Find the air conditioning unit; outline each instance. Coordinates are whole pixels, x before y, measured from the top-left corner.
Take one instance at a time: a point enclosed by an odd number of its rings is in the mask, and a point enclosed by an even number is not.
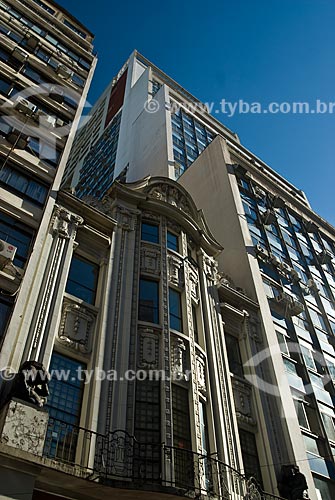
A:
[[[293,298],[292,303],[289,309],[289,314],[292,316],[296,316],[300,314],[304,311],[304,307],[302,303],[299,301]]]
[[[264,225],[270,225],[275,223],[276,221],[276,215],[273,211],[268,209],[261,215],[261,219]]]
[[[304,309],[304,307],[302,303],[287,293],[285,292],[280,292],[275,298],[275,303],[283,309],[283,312],[285,316],[290,316],[288,317],[299,315]]]
[[[248,172],[247,169],[242,166],[238,164],[236,165],[235,166],[235,175],[240,178],[243,177],[245,177]]]
[[[62,78],[67,79],[69,79],[72,75],[73,73],[67,66],[60,64],[56,69],[57,74]]]
[[[65,123],[62,119],[58,118],[56,118],[56,125],[54,126],[61,127],[65,125]]]
[[[274,208],[284,208],[285,206],[285,201],[279,196],[274,196],[272,200],[272,204]]]
[[[285,305],[290,305],[292,301],[292,297],[288,293],[281,291],[283,292],[277,293],[279,294],[275,296],[275,302]]]
[[[312,233],[317,232],[318,228],[316,224],[312,221],[305,221],[304,224],[305,228],[308,233]]]
[[[254,186],[254,193],[256,198],[260,200],[264,200],[266,197],[266,192],[258,186]]]
[[[22,63],[24,63],[28,58],[28,54],[22,50],[16,47],[13,51],[11,55],[14,58]]]
[[[291,275],[291,268],[288,264],[284,262],[280,262],[277,267],[279,268],[277,269],[285,275]]]
[[[256,255],[264,260],[267,260],[269,257],[269,252],[259,244],[257,244],[255,248],[256,254]]]
[[[39,43],[39,39],[33,35],[29,34],[26,40],[26,46],[32,49],[36,48]]]
[[[309,290],[318,291],[319,289],[316,282],[311,278],[307,280],[307,286]]]
[[[291,278],[294,283],[299,283],[297,282],[301,281],[301,278],[299,274],[296,270],[291,268],[290,273]]]
[[[269,260],[273,265],[277,267],[278,266],[282,263],[281,262],[274,254],[270,254],[269,259]]]
[[[19,111],[27,115],[32,115],[36,112],[37,108],[37,106],[21,96],[18,96],[15,102],[14,107]]]
[[[6,137],[7,141],[18,149],[24,149],[27,147],[29,140],[28,136],[24,135],[17,130],[13,130],[13,131],[9,133]]]
[[[318,259],[321,264],[329,264],[331,261],[333,257],[331,252],[327,250],[323,250],[322,252],[318,254]]]
[[[9,243],[0,239],[0,270],[4,268],[5,267],[7,263],[12,262],[14,259],[17,248]]]

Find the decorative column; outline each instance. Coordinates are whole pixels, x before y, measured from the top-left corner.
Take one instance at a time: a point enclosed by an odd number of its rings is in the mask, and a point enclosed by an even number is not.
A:
[[[46,264],[43,279],[39,292],[35,310],[29,331],[24,355],[24,359],[35,360],[48,364],[52,349],[53,341],[60,317],[61,302],[63,297],[65,287],[66,279],[70,265],[78,226],[83,223],[83,218],[70,212],[64,208],[56,205],[53,216],[51,220],[50,231],[53,238],[49,254],[45,256]],[[45,356],[46,350],[48,351],[46,361]]]

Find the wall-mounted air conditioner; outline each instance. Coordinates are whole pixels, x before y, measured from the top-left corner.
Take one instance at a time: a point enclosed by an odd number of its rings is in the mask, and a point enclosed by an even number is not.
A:
[[[0,239],[0,270],[2,270],[8,263],[13,261],[16,253],[17,247],[16,247],[5,241]]]
[[[60,64],[56,69],[57,74],[62,78],[67,79],[71,78],[71,77],[73,73],[67,66]]]
[[[253,191],[254,189],[254,194],[256,198],[256,199],[260,200],[264,200],[266,197],[266,193],[263,189],[258,186],[254,186]]]
[[[23,97],[22,96],[18,96],[16,100],[14,105],[15,109],[27,115],[31,115],[35,113],[38,107]]]
[[[331,252],[327,250],[323,250],[322,252],[318,254],[318,259],[321,264],[329,264],[331,261],[333,256],[332,256]]]
[[[262,245],[258,244],[255,247],[256,255],[264,260],[266,260],[268,259],[270,254],[269,253]]]
[[[22,50],[16,47],[11,54],[11,56],[22,63],[24,63],[28,58],[28,54]]]
[[[266,210],[261,216],[261,220],[264,225],[270,225],[275,223],[276,221],[276,213],[271,210]]]

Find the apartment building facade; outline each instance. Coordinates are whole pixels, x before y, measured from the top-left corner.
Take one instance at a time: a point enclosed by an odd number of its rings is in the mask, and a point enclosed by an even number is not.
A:
[[[334,496],[334,368],[335,362],[334,341],[335,257],[335,229],[313,211],[304,193],[278,174],[240,143],[238,136],[208,114],[200,102],[141,55],[135,51],[122,69],[122,104],[118,101],[119,123],[111,169],[107,158],[98,174],[99,184],[91,175],[96,172],[92,158],[82,166],[77,187],[78,196],[101,198],[113,180],[120,177],[130,183],[152,173],[178,180],[194,198],[197,205],[203,209],[209,226],[225,251],[218,257],[220,270],[226,277],[222,279],[228,287],[241,290],[259,306],[254,337],[243,334],[243,328],[227,335],[233,383],[249,392],[258,423],[240,422],[240,436],[245,430],[253,435],[263,476],[277,476],[281,464],[296,463],[307,477],[311,498],[328,500]],[[253,364],[257,364],[255,373],[251,368]],[[225,309],[222,314],[232,316]],[[117,77],[110,88],[118,81]]]
[[[42,254],[42,245],[55,206],[56,198],[73,139],[84,104],[97,59],[92,52],[92,34],[66,11],[53,2],[35,1],[9,1],[1,2],[0,43],[0,136],[0,234],[1,246],[0,269],[1,347],[0,366],[19,366],[23,354],[25,337],[37,327],[37,318],[33,319],[35,303],[40,300],[39,291],[47,263]],[[17,358],[12,357],[12,342],[20,344],[22,348]]]

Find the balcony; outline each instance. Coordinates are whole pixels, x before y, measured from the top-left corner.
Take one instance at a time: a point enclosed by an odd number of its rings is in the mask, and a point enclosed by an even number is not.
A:
[[[247,478],[212,455],[202,455],[185,449],[168,446],[164,444],[141,443],[125,431],[119,430],[103,435],[50,417],[43,452],[44,464],[98,485],[117,488],[119,492],[123,490],[144,490],[148,492],[155,492],[155,498],[161,497],[158,493],[195,498],[206,496],[221,500],[239,500],[250,498],[257,500],[281,500],[276,496],[262,491],[253,478]]]

